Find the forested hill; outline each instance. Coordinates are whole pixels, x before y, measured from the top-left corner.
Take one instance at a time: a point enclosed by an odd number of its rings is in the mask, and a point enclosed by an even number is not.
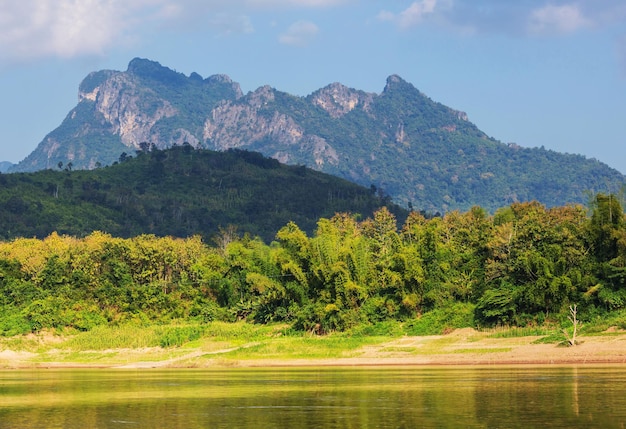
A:
[[[305,97],[291,95],[265,85],[244,95],[237,83],[223,75],[214,75],[204,79],[196,73],[186,76],[150,60],[133,59],[125,71],[104,70],[89,74],[80,85],[78,103],[58,128],[50,132],[32,153],[10,171],[31,171],[56,167],[59,162],[72,162],[76,170],[111,164],[124,150],[132,154],[145,141],[161,149],[188,142],[195,147],[221,151],[236,148],[257,151],[287,164],[302,165],[347,179],[367,187],[373,184],[405,207],[411,206],[430,212],[464,211],[477,204],[491,212],[510,203],[536,200],[550,207],[574,203],[586,204],[590,194],[601,192],[617,192],[626,181],[622,174],[602,163],[581,156],[499,142],[473,124],[465,113],[435,102],[397,75],[389,76],[381,94],[370,93],[333,83]],[[534,142],[519,142],[532,147]]]
[[[122,153],[115,165],[89,170],[75,170],[72,164],[59,163],[55,169],[29,173],[0,174],[0,238],[29,237],[44,237],[53,232],[75,236],[84,236],[94,231],[102,231],[120,237],[129,237],[144,234],[185,237],[198,234],[210,240],[221,229],[236,227],[239,234],[248,233],[259,236],[267,242],[271,241],[279,229],[292,220],[309,232],[314,231],[318,219],[332,216],[337,212],[348,212],[366,217],[385,204],[401,219],[406,218],[406,211],[390,203],[388,197],[345,180],[299,166],[287,166],[258,153],[236,150],[221,152],[195,149],[188,144],[162,151],[147,147],[132,156]]]

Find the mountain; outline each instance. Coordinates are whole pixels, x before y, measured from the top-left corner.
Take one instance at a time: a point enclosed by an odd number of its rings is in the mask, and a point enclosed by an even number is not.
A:
[[[299,166],[287,166],[257,153],[233,149],[223,152],[195,150],[190,144],[164,150],[142,151],[110,166],[89,170],[50,170],[0,175],[0,240],[18,237],[44,237],[53,232],[75,236],[84,236],[96,230],[103,231],[119,237],[130,237],[142,234],[185,237],[199,234],[207,238],[232,225],[241,233],[248,232],[270,242],[278,230],[292,221],[305,231],[312,234],[320,218],[330,218],[337,212],[348,212],[370,218],[374,211],[385,205],[403,222],[409,213],[366,188],[349,181]]]
[[[14,165],[13,163],[6,161],[1,161],[0,164],[0,173],[8,172]]]
[[[587,202],[589,193],[618,190],[625,182],[625,176],[601,162],[581,156],[499,142],[478,129],[464,113],[435,102],[398,76],[389,76],[381,94],[368,93],[334,83],[303,97],[291,95],[266,86],[243,95],[239,85],[223,74],[204,79],[197,72],[187,76],[145,59],[133,59],[125,72],[107,71],[92,72],[80,85],[78,104],[57,129],[51,132],[32,153],[10,171],[31,171],[71,164],[74,169],[112,164],[123,153],[131,153],[148,144],[160,149],[188,143],[194,147],[220,151],[235,148],[257,151],[287,164],[303,165],[344,178],[390,195],[398,203],[430,212],[468,209],[475,204],[491,211],[516,201],[537,200],[548,206]]]

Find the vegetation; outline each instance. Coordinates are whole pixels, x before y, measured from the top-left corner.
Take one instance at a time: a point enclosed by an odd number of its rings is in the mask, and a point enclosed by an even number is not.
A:
[[[105,231],[117,237],[130,237],[145,233],[185,237],[198,234],[208,241],[220,230],[246,232],[270,242],[276,232],[289,221],[297,222],[308,234],[313,232],[320,217],[331,217],[334,213],[348,211],[368,216],[383,205],[388,205],[393,212],[402,219],[408,215],[406,211],[391,204],[387,198],[350,182],[298,166],[286,166],[256,153],[236,150],[221,152],[194,149],[189,145],[178,146],[164,151],[155,150],[146,143],[139,152],[132,156],[122,152],[116,165],[88,171],[74,169],[71,163],[59,163],[54,169],[32,173],[19,173],[0,175],[0,238],[33,237],[43,238],[52,233],[82,237],[96,230]]]
[[[210,246],[199,236],[181,238],[141,235],[123,239],[98,231],[81,238],[53,233],[43,239],[18,238],[0,243],[0,333],[6,336],[49,329],[92,330],[102,326],[153,325],[178,321],[180,326],[157,332],[151,341],[165,346],[180,345],[203,336],[205,323],[244,321],[257,324],[283,323],[292,331],[319,334],[338,332],[385,335],[442,333],[458,327],[519,326],[598,326],[609,320],[622,328],[626,311],[626,225],[621,204],[613,195],[598,194],[588,212],[581,206],[547,208],[535,202],[513,204],[490,216],[478,206],[465,213],[455,212],[429,219],[413,211],[399,229],[394,215],[385,207],[363,220],[342,212],[319,220],[312,236],[291,221],[282,227],[269,245],[260,239],[223,230]]]

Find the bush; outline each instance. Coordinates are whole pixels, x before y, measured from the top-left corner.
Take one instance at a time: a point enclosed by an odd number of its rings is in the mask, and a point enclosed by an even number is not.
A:
[[[0,335],[8,337],[18,335],[25,334],[31,332],[31,325],[27,319],[22,315],[18,313],[6,313],[2,312],[4,313],[2,318],[0,318]]]
[[[185,344],[185,343],[199,339],[203,335],[204,329],[200,326],[186,326],[182,327],[178,327],[166,328],[159,338],[159,345],[164,348],[169,347],[179,347]]]
[[[391,300],[380,296],[376,296],[368,299],[362,306],[362,311],[370,322],[375,323],[384,321],[394,317],[397,311],[395,303]]]
[[[516,307],[513,297],[513,291],[511,287],[504,287],[500,289],[490,289],[486,290],[479,300],[476,309],[476,318],[484,323],[488,325],[494,325],[501,324],[506,325],[514,322]]]
[[[233,321],[227,309],[220,307],[215,301],[206,301],[204,302],[197,302],[190,308],[190,316],[199,322],[203,323],[207,323],[215,321]]]
[[[29,322],[31,332],[35,332],[45,328],[55,328],[67,326],[69,325],[68,321],[64,319],[64,312],[62,306],[63,302],[60,298],[48,297],[47,298],[34,301],[22,311],[22,316]]]
[[[366,337],[371,336],[398,337],[404,333],[401,323],[396,321],[385,321],[379,323],[364,325],[360,325],[352,329],[349,333],[355,336],[362,336]]]
[[[459,328],[474,327],[474,317],[475,305],[468,303],[457,303],[447,307],[435,309],[425,314],[421,317],[407,322],[404,327],[404,329],[407,335],[439,335],[451,330]]]

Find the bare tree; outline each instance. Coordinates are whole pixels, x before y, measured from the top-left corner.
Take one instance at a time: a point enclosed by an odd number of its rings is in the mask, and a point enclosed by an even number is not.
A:
[[[569,346],[574,346],[578,344],[577,338],[577,334],[578,330],[582,327],[582,323],[577,319],[577,305],[569,305],[570,316],[568,316],[568,321],[569,319],[573,326],[573,332],[571,336],[566,329],[562,329],[565,335]]]

